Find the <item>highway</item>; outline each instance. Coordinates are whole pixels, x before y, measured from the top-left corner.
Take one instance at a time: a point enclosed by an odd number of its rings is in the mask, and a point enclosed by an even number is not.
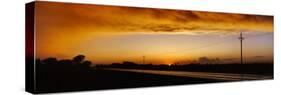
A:
[[[212,79],[217,80],[230,81],[247,80],[254,80],[269,79],[273,79],[273,76],[258,75],[250,74],[242,74],[224,73],[219,73],[205,72],[181,71],[176,71],[158,70],[150,70],[132,69],[123,69],[109,68],[105,70],[123,71],[130,72],[142,73],[149,74],[164,75],[175,76],[182,77],[195,78]]]

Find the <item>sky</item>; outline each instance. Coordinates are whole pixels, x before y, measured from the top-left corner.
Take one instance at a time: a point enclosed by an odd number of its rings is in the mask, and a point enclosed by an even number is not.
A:
[[[159,64],[172,64],[178,62],[187,63],[195,61],[202,57],[206,57],[210,59],[220,59],[221,62],[239,62],[240,54],[240,42],[238,38],[241,31],[245,39],[243,42],[243,46],[245,61],[249,63],[254,62],[273,62],[273,16],[237,14],[229,13],[204,12],[196,11],[160,9],[128,7],[97,5],[66,3],[60,3],[37,1],[35,5],[36,47],[36,57],[42,59],[50,57],[55,57],[59,59],[70,59],[79,54],[85,55],[86,59],[98,64],[108,64],[126,61],[131,61],[142,64],[143,56],[145,56],[146,63]]]

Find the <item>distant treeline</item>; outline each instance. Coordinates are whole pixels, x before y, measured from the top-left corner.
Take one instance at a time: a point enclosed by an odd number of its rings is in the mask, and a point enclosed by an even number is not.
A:
[[[273,75],[273,64],[271,63],[261,63],[241,64],[237,63],[229,64],[202,64],[198,63],[194,64],[190,64],[172,65],[166,65],[162,64],[158,65],[148,64],[137,64],[133,62],[124,61],[123,63],[113,63],[109,65],[105,65],[99,64],[101,65],[96,65],[96,68],[115,68],[134,69],[144,69],[163,70],[168,70],[185,71],[189,71],[208,72],[212,72],[231,73],[239,73],[252,74],[269,75]]]
[[[174,64],[170,65],[162,64],[138,64],[133,62],[127,61],[122,62],[124,63],[113,63],[108,65],[100,64],[94,64],[90,61],[86,60],[84,55],[79,55],[77,56],[76,56],[72,59],[57,60],[56,58],[51,57],[43,60],[37,59],[36,62],[38,70],[43,71],[45,70],[43,69],[48,69],[52,68],[52,70],[58,69],[64,71],[62,70],[74,71],[74,73],[78,71],[87,73],[86,72],[94,69],[113,68],[135,69],[143,69],[162,70],[166,70],[187,71],[191,71],[206,72],[210,72],[231,73],[239,73],[252,74],[269,75],[273,75],[273,63],[261,63],[241,64],[237,63],[229,64],[202,64],[198,63],[188,64],[179,64],[181,65]]]
[[[41,60],[39,59],[36,60],[36,71],[35,75],[36,79],[36,88],[37,92],[43,93],[44,92],[52,92],[63,91],[80,90],[84,90],[88,88],[91,88],[91,85],[87,85],[94,79],[93,73],[94,75],[94,71],[92,67],[91,69],[91,62],[86,60],[84,55],[79,55],[70,59],[56,60],[58,59],[52,57]]]
[[[35,76],[36,78],[36,88],[37,92],[49,92],[72,91],[92,89],[103,89],[125,87],[136,87],[138,86],[155,84],[154,82],[152,83],[143,84],[143,80],[151,77],[155,77],[155,79],[159,78],[158,83],[158,85],[162,85],[170,82],[166,82],[167,79],[172,80],[166,76],[165,80],[161,79],[159,75],[152,75],[136,73],[126,72],[121,72],[108,70],[105,68],[112,68],[135,69],[140,69],[163,70],[188,71],[209,72],[234,73],[253,74],[265,75],[269,75],[273,76],[273,64],[197,64],[175,65],[164,65],[142,64],[137,64],[133,62],[125,61],[122,63],[115,63],[108,65],[95,65],[90,61],[85,60],[85,55],[79,55],[69,59],[58,60],[52,57],[41,60],[42,59],[37,59],[36,62]],[[182,80],[181,84],[189,81]],[[178,82],[178,80],[176,80],[171,83]],[[27,62],[33,62],[31,60]]]

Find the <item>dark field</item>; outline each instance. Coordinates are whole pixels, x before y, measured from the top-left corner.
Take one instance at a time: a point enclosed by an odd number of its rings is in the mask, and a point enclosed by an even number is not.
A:
[[[198,63],[194,64],[178,65],[169,65],[171,66],[165,65],[161,65],[143,64],[137,64],[130,62],[125,62],[121,64],[119,63],[117,63],[109,65],[98,65],[95,67],[104,68],[117,68],[132,69],[136,69],[155,70],[160,70],[179,71],[191,71],[206,72],[225,73],[230,73],[245,74],[249,74],[266,75],[273,76],[274,70],[273,72],[274,64],[272,63],[259,63],[241,64],[237,63],[229,64],[202,64]]]
[[[59,72],[56,72],[56,70],[51,70],[53,71],[38,72],[37,81],[37,93],[59,92],[70,91],[92,90],[100,90],[109,89],[126,88],[147,87],[157,86],[178,85],[187,84],[204,83],[223,82],[223,81],[207,79],[191,78],[178,77],[161,75],[147,74],[128,72],[117,71],[105,70],[92,70],[88,72],[79,71],[74,73],[75,72],[60,72],[63,70],[59,70]]]
[[[211,83],[220,82],[230,82],[225,80],[218,80],[207,78],[184,77],[167,75],[152,74],[122,71],[110,70],[110,68],[129,69],[134,69],[138,70],[143,69],[156,70],[173,71],[186,71],[211,72],[226,73],[247,74],[264,75],[273,77],[273,64],[224,64],[202,65],[198,64],[184,65],[174,65],[170,66],[166,65],[143,65],[131,63],[116,64],[106,65],[101,65],[91,66],[92,63],[88,61],[84,61],[77,57],[72,60],[56,60],[55,58],[51,58],[43,60],[36,60],[35,79],[35,89],[34,93],[47,93],[72,91],[99,90],[113,89],[128,88],[147,87],[160,86],[177,85],[190,84]],[[28,61],[32,63],[32,60]],[[32,70],[31,68],[26,70]]]

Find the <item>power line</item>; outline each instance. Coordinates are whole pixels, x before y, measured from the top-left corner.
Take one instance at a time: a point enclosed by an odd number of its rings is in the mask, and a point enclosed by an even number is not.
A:
[[[218,42],[205,45],[198,47],[191,48],[185,49],[179,51],[174,51],[162,53],[154,54],[147,54],[146,57],[148,55],[152,56],[150,55],[154,55],[153,56],[166,54],[173,53],[179,53],[181,51],[181,52],[184,51],[184,52],[194,50],[205,48],[206,48],[219,45],[221,44],[225,44],[227,41],[229,43],[230,40],[236,41],[234,40],[238,38],[235,37],[235,38],[222,41]],[[253,36],[248,36],[247,39],[256,38],[256,37],[265,36],[270,34],[272,33],[266,33],[262,34]],[[143,62],[144,64],[144,60],[145,56],[144,56],[143,57]],[[132,59],[137,57],[131,57]]]
[[[235,38],[231,39],[218,42],[205,45],[198,47],[191,48],[180,50],[181,51],[189,51],[198,49],[207,48],[213,46],[219,45],[220,44],[224,44],[229,41],[231,40],[235,41],[236,38],[237,40],[236,36]],[[268,35],[267,33],[265,34],[264,34],[253,36],[247,37],[247,39],[252,38],[263,36]],[[171,53],[178,52],[180,51],[170,51],[172,52],[161,53],[158,55],[162,54],[160,55],[165,54]]]

